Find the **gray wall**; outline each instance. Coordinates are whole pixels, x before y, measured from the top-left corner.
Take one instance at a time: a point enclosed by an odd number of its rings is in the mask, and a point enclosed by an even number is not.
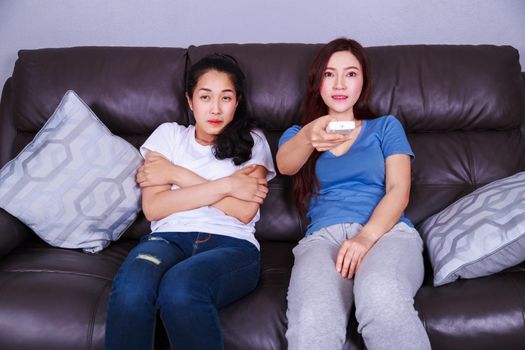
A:
[[[240,43],[293,42],[315,43],[328,41],[339,36],[353,37],[366,46],[405,44],[485,44],[512,45],[521,52],[521,65],[525,68],[525,0],[335,0],[316,1],[310,0],[180,0],[0,0],[0,84],[11,75],[19,49],[89,45],[136,46],[163,46],[184,47],[193,44],[236,42]]]

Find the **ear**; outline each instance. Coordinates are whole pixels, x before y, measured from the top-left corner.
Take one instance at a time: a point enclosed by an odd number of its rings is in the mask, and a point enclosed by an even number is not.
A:
[[[193,107],[192,100],[187,92],[186,91],[185,96],[186,97],[190,110],[193,111]]]

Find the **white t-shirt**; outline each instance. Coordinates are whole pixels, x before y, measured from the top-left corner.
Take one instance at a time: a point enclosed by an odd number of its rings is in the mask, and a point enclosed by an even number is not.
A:
[[[275,175],[275,170],[270,149],[264,134],[258,129],[251,132],[254,142],[251,159],[237,167],[231,159],[217,160],[214,155],[212,146],[203,146],[195,141],[195,127],[191,125],[187,127],[174,123],[164,123],[157,128],[141,147],[140,152],[144,158],[149,150],[159,152],[173,163],[189,170],[208,180],[213,180],[230,175],[236,171],[251,164],[263,165],[267,170],[267,181],[271,180]],[[259,210],[250,223],[245,224],[234,217],[227,215],[220,210],[212,206],[205,206],[200,208],[174,213],[158,221],[152,221],[151,226],[152,232],[203,232],[224,235],[247,240],[259,248],[259,244],[254,236],[255,224],[259,219],[260,215]],[[179,189],[177,185],[172,185],[172,190]]]

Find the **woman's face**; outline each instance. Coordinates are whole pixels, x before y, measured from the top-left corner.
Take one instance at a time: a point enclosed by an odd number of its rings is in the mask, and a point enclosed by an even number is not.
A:
[[[215,139],[222,131],[233,119],[236,108],[238,104],[235,88],[229,76],[225,73],[214,70],[210,70],[202,75],[199,79],[193,93],[193,96],[186,96],[190,107],[194,114],[196,122],[196,137],[198,143],[205,144],[213,144]]]
[[[340,51],[334,53],[330,58],[324,71],[320,89],[321,97],[328,108],[329,114],[334,116],[341,120],[354,119],[353,108],[361,93],[363,85],[363,74],[361,65],[355,56],[350,51]]]

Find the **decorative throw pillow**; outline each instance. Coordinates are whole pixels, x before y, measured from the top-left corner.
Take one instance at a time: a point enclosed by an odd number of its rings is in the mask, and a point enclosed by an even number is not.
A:
[[[134,220],[140,210],[140,190],[135,181],[135,173],[142,160],[140,153],[130,144],[121,138],[113,135],[84,102],[72,91],[68,91],[53,114],[31,142],[22,151],[19,155],[4,166],[0,172],[0,206],[26,224],[39,236],[51,245],[64,248],[80,248],[87,252],[96,253],[118,238]]]
[[[459,278],[474,278],[489,275],[520,263],[525,260],[525,171],[509,177],[495,181],[478,189],[462,198],[428,219],[421,226],[420,231],[427,246],[434,272],[434,285],[437,286],[452,282]]]

